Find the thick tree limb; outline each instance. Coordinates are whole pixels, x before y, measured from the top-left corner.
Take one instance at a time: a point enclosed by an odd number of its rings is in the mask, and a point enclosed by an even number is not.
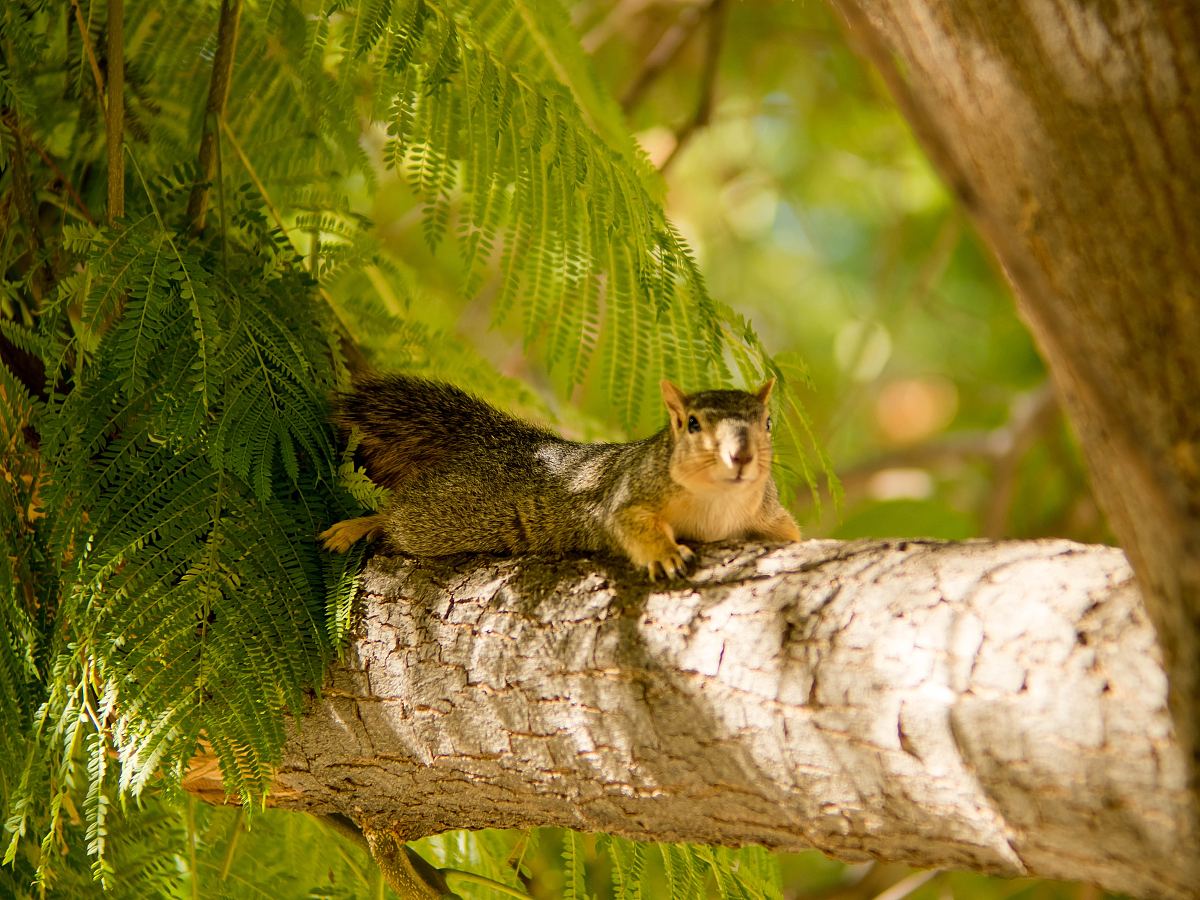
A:
[[[361,630],[325,693],[296,724],[277,777],[279,805],[350,816],[364,827],[408,839],[458,827],[558,825],[652,839],[820,848],[843,858],[878,857],[919,865],[1079,879],[1139,895],[1195,896],[1200,874],[1183,758],[1166,709],[1166,677],[1127,562],[1119,550],[1063,542],[814,542],[780,547],[706,547],[692,582],[654,588],[622,564],[604,560],[422,560],[376,557],[366,571]]]

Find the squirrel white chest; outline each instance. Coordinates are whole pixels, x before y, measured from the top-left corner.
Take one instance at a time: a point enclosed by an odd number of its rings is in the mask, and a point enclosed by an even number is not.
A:
[[[685,492],[672,499],[664,512],[664,517],[678,539],[708,542],[741,537],[753,526],[762,503],[763,485],[748,484],[700,494]]]

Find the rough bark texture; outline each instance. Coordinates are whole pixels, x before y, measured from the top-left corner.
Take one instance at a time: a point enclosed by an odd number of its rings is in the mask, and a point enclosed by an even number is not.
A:
[[[1195,896],[1199,874],[1184,762],[1166,708],[1166,677],[1126,559],[1119,550],[1060,542],[813,542],[779,547],[706,547],[693,581],[654,589],[622,564],[600,560],[423,560],[376,557],[366,571],[361,630],[322,698],[314,699],[288,740],[274,796],[279,805],[349,816],[369,828],[410,839],[456,827],[559,825],[653,839],[820,848],[843,858],[879,857],[912,863],[1085,880],[1138,895]],[[204,791],[199,772],[188,788]]]
[[[878,68],[916,133],[1002,263],[1079,434],[1098,496],[1135,569],[1167,659],[1176,727],[1192,759],[1192,786],[1200,798],[1195,758],[1200,713],[1200,346],[1200,3],[1165,0],[1022,0],[1012,3],[970,0],[831,0],[845,17],[849,35]]]

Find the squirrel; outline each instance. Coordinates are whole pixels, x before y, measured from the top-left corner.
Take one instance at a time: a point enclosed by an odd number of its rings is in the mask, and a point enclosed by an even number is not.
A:
[[[435,556],[466,552],[496,553],[593,551],[622,554],[654,579],[683,576],[694,553],[683,541],[703,542],[742,538],[782,541],[800,540],[800,529],[780,501],[771,473],[771,420],[768,407],[773,378],[756,391],[714,390],[686,395],[669,380],[660,384],[670,423],[653,436],[629,443],[578,443],[508,415],[451,385],[392,373],[365,377],[336,398],[334,420],[343,429],[357,428],[361,434],[360,453],[372,481],[391,489],[390,505],[381,513],[338,522],[319,535],[326,549],[345,553],[359,538],[384,536],[391,547],[405,554]]]

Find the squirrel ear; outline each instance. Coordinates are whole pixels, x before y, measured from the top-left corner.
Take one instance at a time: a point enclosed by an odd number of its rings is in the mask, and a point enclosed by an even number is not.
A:
[[[776,381],[773,375],[761,386],[755,394],[759,401],[766,406]]]
[[[676,428],[682,428],[686,407],[686,397],[682,391],[668,379],[663,379],[660,383],[663,398],[666,405],[671,414],[673,423]]]

